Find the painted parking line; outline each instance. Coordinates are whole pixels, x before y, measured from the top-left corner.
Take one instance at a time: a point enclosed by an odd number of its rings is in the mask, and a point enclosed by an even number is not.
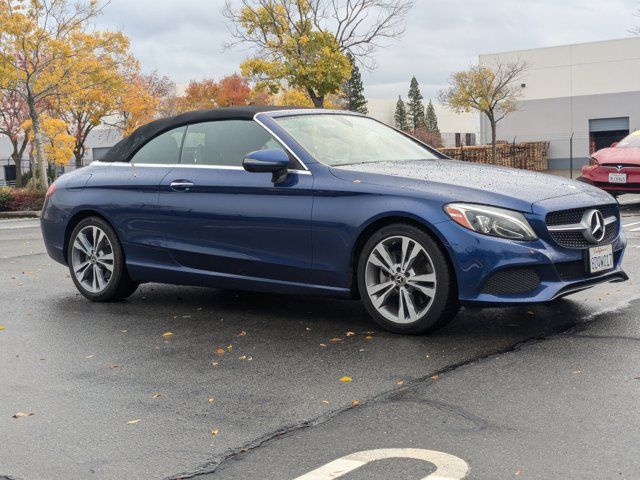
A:
[[[420,460],[436,465],[436,471],[419,480],[462,480],[470,470],[468,464],[463,460],[453,455],[438,451],[410,448],[390,448],[362,451],[347,455],[324,465],[293,480],[332,480],[338,478],[371,462],[384,459],[401,458]]]
[[[631,227],[631,226],[640,225],[640,221],[636,222],[634,222],[626,224],[623,225],[624,228]]]

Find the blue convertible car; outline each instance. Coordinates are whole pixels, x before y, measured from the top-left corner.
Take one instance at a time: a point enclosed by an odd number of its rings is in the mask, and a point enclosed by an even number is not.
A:
[[[48,190],[41,221],[48,254],[69,267],[75,286],[92,301],[120,300],[132,294],[141,282],[157,282],[288,293],[323,294],[361,298],[374,320],[391,331],[419,334],[443,325],[453,318],[461,305],[507,305],[548,301],[605,282],[627,280],[621,266],[626,240],[621,230],[618,205],[610,195],[586,184],[526,171],[454,161],[409,136],[364,116],[341,111],[247,107],[193,112],[147,124],[114,146],[104,159],[59,178]]]

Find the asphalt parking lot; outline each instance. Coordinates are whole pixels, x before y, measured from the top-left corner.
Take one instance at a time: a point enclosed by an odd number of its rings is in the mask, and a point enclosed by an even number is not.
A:
[[[431,336],[411,337],[382,332],[368,317],[359,302],[280,296],[148,284],[125,302],[93,305],[77,294],[66,269],[47,258],[36,220],[0,220],[0,417],[0,479],[133,478],[294,479],[348,454],[377,449],[427,449],[456,456],[468,467],[467,479],[533,478],[607,478],[632,479],[640,477],[640,324],[640,205],[626,205],[622,213],[629,244],[624,264],[631,281],[621,284],[608,284],[547,305],[509,309],[463,310],[451,325]],[[373,461],[349,473],[345,461],[326,474],[309,475],[304,480],[426,478],[438,465],[413,458],[390,458]]]

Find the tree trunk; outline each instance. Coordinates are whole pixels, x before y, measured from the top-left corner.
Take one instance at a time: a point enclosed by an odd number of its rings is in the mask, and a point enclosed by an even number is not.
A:
[[[324,101],[325,97],[323,96],[318,96],[312,89],[308,88],[307,91],[309,96],[313,103],[315,108],[324,108]]]
[[[12,155],[12,158],[15,164],[16,183],[16,187],[18,188],[22,187],[22,167],[21,163],[22,161],[21,157],[17,155],[17,152]]]
[[[30,96],[28,96],[27,101],[32,122],[36,151],[36,158],[40,171],[39,185],[44,189],[48,189],[48,164],[44,154],[42,139],[39,113],[37,111],[34,99]]]
[[[495,164],[496,162],[497,155],[496,140],[496,123],[492,120],[491,120],[492,142],[492,163]]]
[[[74,149],[75,167],[77,169],[81,168],[83,165],[83,154],[78,149]]]

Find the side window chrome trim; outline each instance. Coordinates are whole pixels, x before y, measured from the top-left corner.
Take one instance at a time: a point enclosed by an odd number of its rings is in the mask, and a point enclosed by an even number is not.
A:
[[[94,160],[91,164],[102,165],[111,165],[115,167],[144,168],[187,168],[223,170],[230,170],[245,171],[244,167],[234,166],[199,165],[183,164],[142,164],[126,162],[102,162],[98,160]],[[311,172],[307,170],[297,170],[289,169],[288,173],[295,173],[305,175],[311,175]]]
[[[265,125],[258,117],[261,112],[254,114],[253,120],[257,123],[277,140],[296,160],[302,167],[305,171],[310,173],[308,167],[304,163],[292,150],[282,139],[281,137],[277,135],[274,131]],[[301,170],[290,170],[290,172],[299,171]]]

